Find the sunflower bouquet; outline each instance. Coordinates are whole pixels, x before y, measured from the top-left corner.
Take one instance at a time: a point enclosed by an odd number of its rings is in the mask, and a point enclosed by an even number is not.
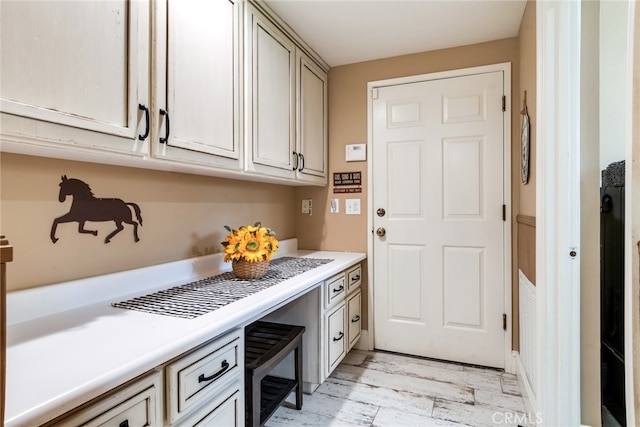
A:
[[[269,261],[274,253],[278,250],[278,242],[275,237],[276,233],[270,229],[262,226],[259,221],[252,226],[248,225],[233,229],[225,225],[225,229],[230,232],[222,243],[225,255],[224,262],[234,261],[232,262],[245,261],[251,263]]]

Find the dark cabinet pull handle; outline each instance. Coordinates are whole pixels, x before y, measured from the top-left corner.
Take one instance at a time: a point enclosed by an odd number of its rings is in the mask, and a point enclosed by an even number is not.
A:
[[[302,153],[298,153],[298,155],[300,159],[299,164],[300,162],[300,166],[298,170],[299,171],[303,171],[305,167],[304,155]]]
[[[339,341],[344,337],[344,333],[342,332],[340,332],[338,338],[334,337],[333,340],[334,342]]]
[[[342,292],[340,291],[344,290],[344,286],[342,285],[338,288],[334,288],[333,291],[335,293]]]
[[[129,423],[128,420],[124,420],[126,421],[122,421],[119,425],[119,427],[129,427]]]
[[[167,143],[170,133],[170,120],[169,115],[167,111],[163,109],[160,109],[160,115],[165,116],[166,116],[166,121],[165,136],[163,139],[162,137],[159,139],[160,143],[164,144],[168,144]]]
[[[298,159],[298,152],[297,154],[294,150],[292,153],[294,157],[295,161],[295,164],[292,169],[294,172],[297,168],[298,169],[299,160]]]
[[[230,367],[229,363],[225,360],[224,359],[221,365],[221,369],[219,371],[208,377],[207,376],[206,378],[204,374],[202,374],[198,377],[198,381],[201,382],[205,382],[217,379],[219,377]]]
[[[350,321],[353,323],[358,323],[356,322],[360,321],[360,317],[361,316],[357,315]]]
[[[139,134],[139,138],[142,142],[143,141],[149,136],[150,128],[150,114],[149,110],[145,105],[141,104],[139,104],[139,110],[143,111],[144,112],[146,125],[145,126],[145,130],[144,134],[140,135]]]
[[[360,275],[355,275],[357,276],[353,276],[351,279],[352,282],[359,280],[360,280]]]

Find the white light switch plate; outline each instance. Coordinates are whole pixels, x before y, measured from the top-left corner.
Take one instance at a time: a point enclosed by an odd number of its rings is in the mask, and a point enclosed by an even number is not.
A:
[[[360,199],[346,199],[345,202],[345,211],[347,215],[359,215],[361,214],[360,203]]]

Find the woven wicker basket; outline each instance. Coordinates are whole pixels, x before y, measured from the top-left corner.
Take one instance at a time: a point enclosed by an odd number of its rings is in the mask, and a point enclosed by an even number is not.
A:
[[[250,262],[243,260],[232,261],[232,268],[234,273],[237,278],[244,279],[256,279],[260,278],[266,274],[268,270],[269,266],[269,261],[255,262]]]

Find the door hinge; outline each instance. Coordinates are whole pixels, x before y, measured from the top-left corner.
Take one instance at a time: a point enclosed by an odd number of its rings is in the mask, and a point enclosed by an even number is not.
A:
[[[507,315],[505,314],[503,314],[503,330],[506,331],[507,329]]]
[[[373,88],[371,94],[372,99],[378,99],[378,90],[377,88]]]
[[[506,110],[506,97],[504,94],[502,97],[502,111],[505,112]]]
[[[503,204],[502,207],[502,215],[503,221],[506,221],[506,205]]]

